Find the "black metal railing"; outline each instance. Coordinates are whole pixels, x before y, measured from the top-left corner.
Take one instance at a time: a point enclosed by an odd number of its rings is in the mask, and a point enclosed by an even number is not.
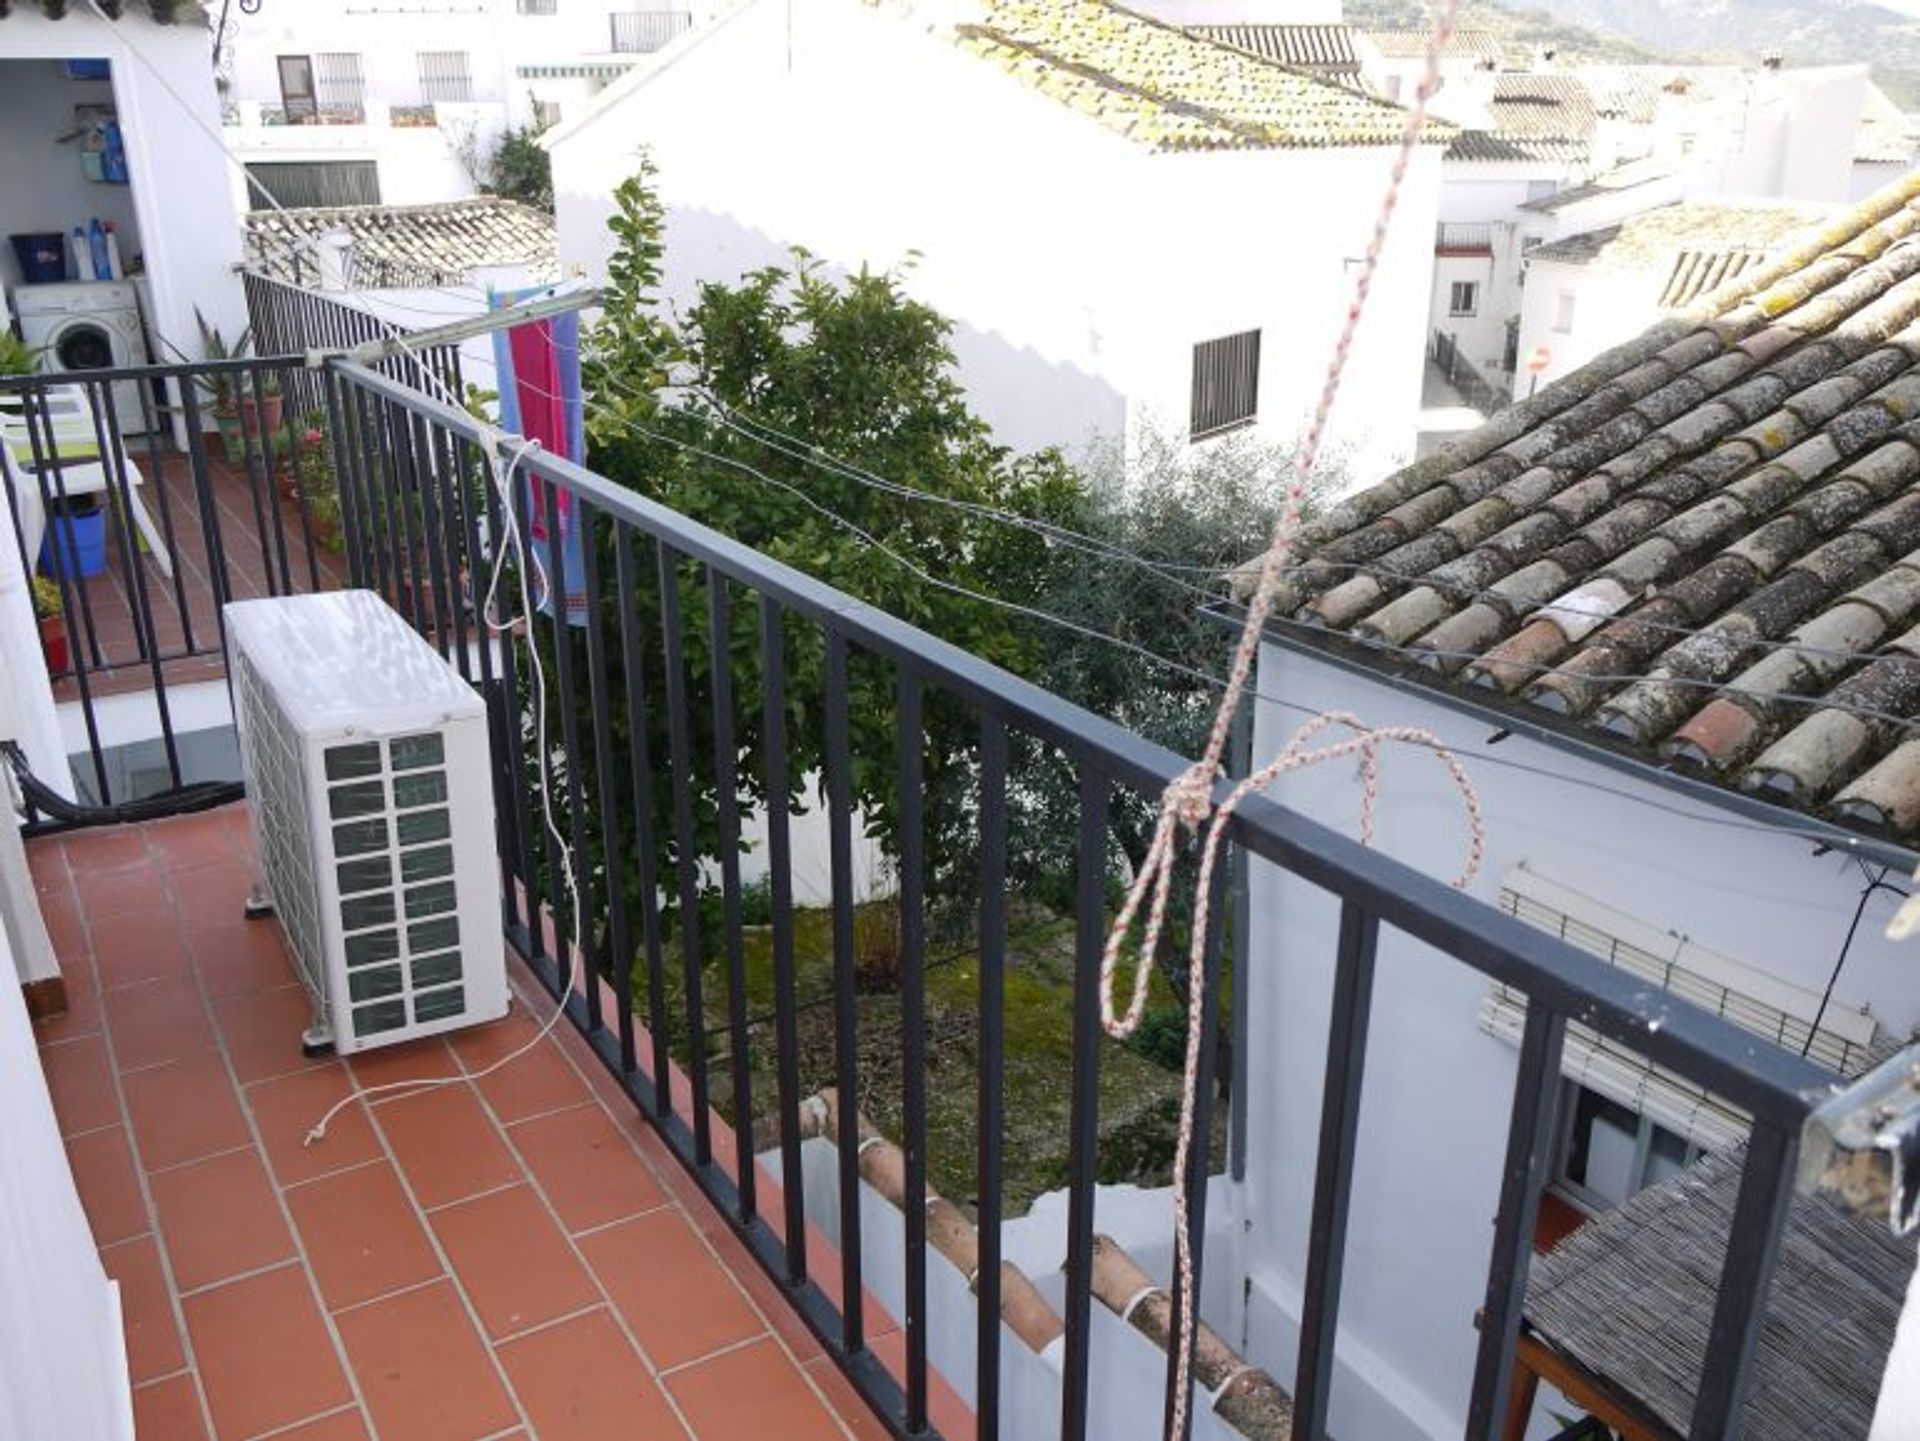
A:
[[[1473,408],[1488,417],[1511,402],[1507,395],[1484,379],[1475,365],[1461,354],[1455,337],[1447,331],[1434,330],[1429,355],[1448,381]]]
[[[244,360],[0,377],[0,442],[4,447],[10,535],[26,573],[39,579],[36,608],[55,612],[42,623],[42,644],[57,703],[75,706],[86,745],[70,758],[75,795],[86,805],[111,806],[203,791],[208,783],[238,779],[197,720],[182,720],[190,686],[224,679],[221,606],[233,597],[298,593],[335,586],[345,570],[328,547],[338,503],[327,493],[331,464],[321,415],[294,406],[300,364],[282,359]],[[127,728],[102,720],[104,698],[135,692],[150,694],[150,719]],[[47,829],[51,818],[30,812],[29,825]]]
[[[692,27],[692,15],[689,11],[666,10],[610,12],[610,48],[616,53],[651,53],[660,49]]]
[[[288,283],[251,270],[241,273],[253,347],[258,354],[314,360],[316,353],[341,352],[407,335],[413,326],[397,325],[354,303],[300,283]],[[458,346],[422,346],[382,362],[377,369],[407,385],[439,395],[465,395]],[[320,410],[325,398],[317,366],[306,364],[290,372],[287,379],[303,413]],[[373,275],[360,268],[342,280],[350,284],[438,285],[444,276],[389,272],[376,262]],[[313,250],[291,243],[275,262],[292,268],[296,282],[323,283],[319,260]]]
[[[327,417],[338,446],[350,578],[384,593],[486,695],[493,720],[503,923],[511,944],[581,1033],[893,1435],[931,1436],[928,1261],[929,1070],[946,1049],[929,1041],[930,928],[959,929],[977,966],[967,1019],[978,1061],[968,1114],[979,1248],[971,1370],[977,1437],[1089,1433],[1094,1198],[1104,1135],[1098,964],[1113,897],[1107,814],[1131,797],[1152,800],[1187,767],[1183,758],[576,465],[503,439],[467,414],[363,368],[338,363],[327,370]],[[1341,914],[1293,1400],[1295,1437],[1325,1436],[1336,1350],[1345,1252],[1377,947],[1384,927],[1528,996],[1474,1374],[1464,1382],[1471,1438],[1501,1436],[1539,1198],[1548,1179],[1563,1041],[1570,1017],[1722,1097],[1754,1118],[1690,1435],[1736,1437],[1810,1099],[1830,1077],[1815,1067],[1486,905],[1259,797],[1229,823],[1231,846],[1328,892]],[[1066,760],[1078,780],[1070,956],[1071,1053],[1052,1084],[1066,1088],[1064,1350],[1058,1418],[1003,1418],[1000,1266],[1010,1077],[1006,982],[1025,959],[1009,947],[1011,862],[1034,840],[1008,820],[1036,751]],[[796,784],[817,768],[830,841],[831,1074],[838,1091],[836,1258],[826,1278],[806,1246],[800,1019],[823,1014],[798,995],[793,805]],[[511,462],[513,524],[578,530],[583,624],[534,614],[526,634],[549,660],[553,815],[576,855],[577,907],[542,819],[531,672],[481,626],[482,597],[507,528],[494,467]],[[853,862],[856,779],[887,791],[896,832],[898,1038],[878,1063],[859,1044],[870,1017],[855,956],[861,921]],[[861,1108],[884,1100],[897,1111],[904,1153],[903,1357],[896,1372],[878,1359],[861,1295],[874,1247],[858,1205]],[[764,913],[748,924],[736,839],[749,806],[764,813],[769,871]],[[964,738],[958,823],[935,826],[927,740]],[[1218,1015],[1204,1015],[1199,1134],[1211,1127]],[[1207,1147],[1193,1154],[1195,1273],[1205,1264]],[[761,1173],[751,1142],[758,1112],[777,1136],[777,1158]],[[594,977],[565,993],[576,925]],[[732,664],[751,664],[753,687],[733,684]],[[1216,932],[1207,949],[1216,984],[1223,948]]]

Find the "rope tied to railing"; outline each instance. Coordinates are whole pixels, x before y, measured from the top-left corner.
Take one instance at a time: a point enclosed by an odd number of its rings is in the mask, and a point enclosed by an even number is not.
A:
[[[1280,580],[1292,555],[1312,474],[1433,94],[1439,89],[1439,57],[1454,29],[1458,0],[1442,0],[1428,36],[1423,70],[1315,410],[1296,455],[1283,505],[1258,574],[1222,697],[1202,757],[1165,787],[1151,844],[1127,892],[1103,949],[1100,976],[1101,1019],[1107,1034],[1120,1041],[1132,1035],[1144,1015],[1153,962],[1162,936],[1182,832],[1203,837],[1188,955],[1188,1022],[1173,1180],[1176,1323],[1170,1340],[1176,1365],[1167,1437],[1185,1441],[1196,1318],[1190,1227],[1190,1171],[1206,1004],[1205,959],[1212,881],[1222,839],[1235,812],[1247,797],[1263,792],[1285,773],[1349,756],[1359,756],[1362,785],[1361,842],[1371,844],[1378,793],[1380,746],[1391,742],[1430,749],[1460,793],[1470,829],[1466,861],[1454,884],[1463,888],[1478,873],[1485,851],[1484,816],[1476,793],[1459,760],[1432,730],[1409,726],[1370,727],[1349,713],[1325,712],[1306,722],[1271,761],[1234,785],[1216,807],[1213,801],[1233,724],[1249,681]],[[1119,963],[1143,904],[1148,906],[1127,1011],[1116,1018],[1113,995]],[[1347,726],[1355,734],[1312,748],[1307,743],[1332,724]]]

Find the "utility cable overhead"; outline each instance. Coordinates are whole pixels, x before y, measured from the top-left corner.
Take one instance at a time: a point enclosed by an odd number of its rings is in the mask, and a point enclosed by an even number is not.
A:
[[[1071,619],[932,576],[848,518],[840,515],[787,482],[768,476],[748,463],[654,431],[591,401],[588,406],[639,438],[658,441],[797,496],[812,509],[918,577],[950,593],[1027,616],[1048,625],[1112,647],[1135,658],[1223,692],[1227,678]],[[1487,752],[1473,752],[1475,766],[1492,766],[1539,779],[1551,780],[1646,807],[1660,813],[1721,828],[1757,834],[1787,835],[1819,845],[1835,844],[1836,831],[1795,825],[1783,808],[1780,823],[1754,821],[1665,801],[1632,789]],[[1250,684],[1248,696],[1303,716],[1319,715],[1318,709]],[[1885,713],[1884,718],[1912,724],[1913,719]]]

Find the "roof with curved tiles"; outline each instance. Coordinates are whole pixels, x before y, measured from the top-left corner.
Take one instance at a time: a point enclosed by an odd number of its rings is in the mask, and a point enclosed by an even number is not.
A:
[[[1310,627],[1318,639],[1429,685],[1527,713],[1554,731],[1606,744],[1786,809],[1908,844],[1920,839],[1920,171],[1806,231],[1731,282],[1423,460],[1344,501],[1305,529],[1301,563],[1282,581],[1279,633]]]

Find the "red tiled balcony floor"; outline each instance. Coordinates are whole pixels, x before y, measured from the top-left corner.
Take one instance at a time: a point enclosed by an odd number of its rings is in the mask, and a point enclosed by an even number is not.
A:
[[[170,534],[175,579],[165,577],[151,552],[137,551],[137,572],[129,568],[122,541],[134,536],[115,514],[109,518],[105,570],[82,581],[86,602],[72,601],[68,617],[71,645],[88,663],[90,688],[95,695],[145,689],[154,684],[136,616],[148,612],[169,684],[218,679],[223,675],[213,577],[221,568],[210,556],[192,463],[167,442],[149,446],[146,437],[132,437],[127,448],[144,481],[139,494],[163,534]],[[299,505],[268,478],[258,455],[249,467],[223,458],[218,436],[207,436],[206,470],[230,593],[235,599],[339,587],[347,575],[344,558],[317,545],[309,564]],[[58,700],[78,699],[78,688],[71,676],[55,685]]]
[[[121,1284],[139,1440],[285,1438],[289,1441],[480,1441],[484,1438],[738,1441],[882,1436],[882,1430],[566,1025],[520,1060],[480,1080],[470,1078],[531,1036],[546,1004],[521,1002],[496,1026],[344,1060],[302,1058],[298,1037],[307,1009],[273,924],[240,919],[250,848],[243,808],[31,843],[29,858],[70,993],[70,1013],[39,1027],[42,1060],[78,1186],[106,1269]],[[359,1097],[367,1087],[422,1074],[457,1078],[423,1094]],[[329,1105],[355,1095],[321,1143],[303,1147],[302,1137]]]

